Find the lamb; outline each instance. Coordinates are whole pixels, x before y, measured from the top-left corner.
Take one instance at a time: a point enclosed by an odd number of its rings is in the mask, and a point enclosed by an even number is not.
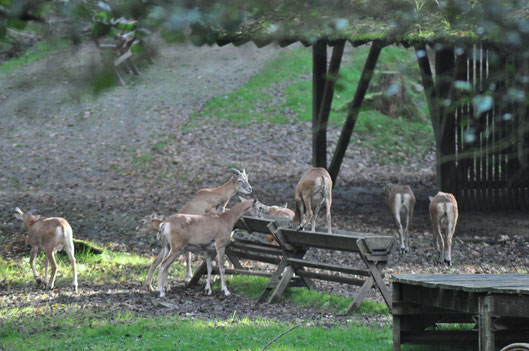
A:
[[[269,206],[265,205],[257,200],[255,206],[250,210],[246,213],[251,216],[260,217],[266,216],[273,217],[278,217],[287,219],[291,222],[294,217],[295,213],[291,210],[286,207],[288,206],[286,203],[282,206],[274,206],[276,205]],[[276,243],[272,235],[268,234],[266,236],[267,240],[271,243]],[[246,201],[242,197],[238,197],[242,200],[240,201]]]
[[[458,207],[457,202],[453,194],[441,192],[438,192],[435,197],[429,197],[430,201],[429,210],[433,228],[436,248],[440,254],[439,260],[443,263],[443,259],[447,264],[451,266],[451,253],[452,239],[455,231],[458,218]]]
[[[183,214],[190,214],[201,215],[218,211],[224,211],[227,204],[232,197],[238,192],[249,194],[252,192],[252,188],[248,181],[248,176],[244,168],[241,172],[231,167],[228,171],[234,175],[226,182],[220,186],[215,188],[199,190],[195,196],[180,210],[176,213]],[[149,268],[149,273],[145,283],[150,291],[154,291],[152,284],[152,280],[154,272],[161,262],[167,251],[168,244],[164,243],[162,237],[162,249]],[[156,218],[147,216],[143,218],[141,226],[137,228],[138,233],[142,235],[151,232],[158,232],[158,227],[162,220],[161,218]],[[192,276],[191,252],[186,250],[186,272],[184,280],[189,281]]]
[[[235,204],[232,209],[222,213],[201,215],[175,214],[167,218],[160,226],[162,235],[169,244],[169,251],[162,261],[160,267],[158,274],[158,288],[160,292],[160,297],[164,297],[169,267],[179,254],[182,249],[189,245],[202,246],[207,245],[214,242],[217,255],[217,259],[221,280],[221,289],[227,297],[230,295],[225,282],[224,273],[224,261],[225,249],[231,240],[231,233],[236,222],[242,216],[255,205],[256,200],[249,200]],[[207,256],[208,275],[205,289],[207,294],[211,294],[211,256]]]
[[[413,192],[408,185],[386,184],[385,191],[387,204],[390,209],[397,227],[400,239],[400,253],[409,252],[409,227],[413,219],[413,215],[416,199]]]
[[[55,251],[59,251],[65,248],[72,266],[74,292],[78,293],[78,287],[76,266],[76,262],[74,254],[73,235],[72,228],[64,218],[56,217],[49,218],[41,216],[24,213],[17,207],[14,216],[18,219],[22,221],[21,228],[21,232],[27,231],[28,235],[28,242],[31,247],[31,252],[30,263],[35,280],[39,285],[41,281],[36,272],[34,260],[40,248],[46,253],[45,263],[45,278],[44,282],[47,289],[53,289],[55,281],[58,266],[54,255]],[[48,262],[51,263],[52,270],[50,280],[48,280]]]
[[[311,231],[315,231],[315,224],[321,205],[325,202],[327,213],[326,212],[328,234],[331,234],[331,215],[330,211],[332,200],[332,180],[326,169],[322,168],[312,168],[301,178],[296,187],[295,192],[295,199],[296,203],[295,214],[292,225],[298,229],[304,228],[311,221]]]

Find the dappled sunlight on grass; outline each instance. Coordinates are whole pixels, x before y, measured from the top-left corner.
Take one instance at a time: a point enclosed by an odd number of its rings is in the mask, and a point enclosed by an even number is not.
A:
[[[104,250],[103,254],[81,253],[76,254],[78,280],[80,285],[85,284],[101,284],[111,282],[122,282],[134,280],[142,281],[146,278],[148,270],[152,260],[143,256],[126,252],[115,252]],[[25,256],[15,260],[3,261],[0,256],[0,261],[4,263],[0,265],[0,281],[4,281],[7,284],[18,286],[24,285],[30,282],[34,282],[33,276],[29,262],[29,257]],[[56,254],[58,268],[56,286],[70,285],[72,280],[72,270],[70,262],[68,258],[64,253]],[[44,277],[44,253],[40,251],[35,260],[35,264],[38,275],[43,279]],[[175,274],[177,268],[174,268],[170,271]],[[51,268],[49,268],[49,275],[51,272]]]

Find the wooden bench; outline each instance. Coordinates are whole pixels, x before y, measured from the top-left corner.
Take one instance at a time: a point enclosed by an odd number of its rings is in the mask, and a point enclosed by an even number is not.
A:
[[[242,265],[241,260],[248,260],[275,265],[280,263],[282,255],[282,250],[280,246],[265,242],[266,235],[272,235],[268,226],[272,223],[286,224],[285,219],[276,217],[261,218],[248,216],[244,216],[234,225],[236,230],[231,243],[226,249],[226,256],[233,263],[234,269],[225,269],[225,274],[239,274],[266,277],[270,277],[273,272],[252,268],[247,268]],[[207,267],[204,261],[195,272],[187,286],[192,286],[196,285],[201,277],[207,273]],[[252,235],[255,238],[246,238],[240,232],[241,230]],[[219,274],[218,267],[213,267],[212,274]]]
[[[267,225],[282,249],[282,258],[279,263],[277,271],[272,275],[269,283],[259,300],[261,302],[267,301],[271,303],[278,301],[294,276],[299,276],[306,287],[311,288],[315,287],[311,279],[317,279],[362,286],[357,295],[348,309],[347,314],[356,311],[370,289],[375,287],[379,289],[387,305],[391,310],[391,293],[384,283],[381,273],[382,264],[386,263],[395,244],[394,236],[383,236],[364,233],[339,231],[332,234],[319,231],[313,232],[282,227],[273,222]],[[310,248],[328,249],[359,254],[366,267],[346,267],[334,264],[312,261],[305,259],[305,255]],[[308,271],[304,268],[314,268],[327,271],[345,273],[347,276]]]

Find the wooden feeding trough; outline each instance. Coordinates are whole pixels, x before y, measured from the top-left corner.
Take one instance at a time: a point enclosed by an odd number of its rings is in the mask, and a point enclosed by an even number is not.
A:
[[[317,279],[361,286],[359,291],[354,300],[348,309],[347,313],[356,311],[371,288],[378,288],[390,310],[391,308],[391,293],[385,285],[381,272],[382,265],[387,262],[395,242],[394,236],[383,236],[366,233],[338,231],[331,234],[319,231],[314,232],[279,226],[275,223],[270,223],[269,228],[282,249],[282,258],[277,270],[272,276],[268,285],[259,300],[272,303],[277,301],[290,283],[294,276],[298,276],[309,289],[315,287],[310,279]],[[354,253],[360,255],[366,267],[349,267],[309,260],[304,257],[310,248],[315,248]],[[337,273],[342,273],[342,275],[324,273],[318,272],[322,270]],[[316,269],[319,271],[307,271],[306,268]]]

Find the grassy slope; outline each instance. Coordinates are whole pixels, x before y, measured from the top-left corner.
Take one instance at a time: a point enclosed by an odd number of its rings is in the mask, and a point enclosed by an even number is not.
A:
[[[312,117],[311,113],[312,104],[311,57],[310,50],[302,48],[283,52],[279,58],[266,65],[261,72],[242,88],[222,97],[215,98],[207,102],[203,109],[193,116],[212,116],[229,119],[244,124],[266,120],[273,123],[295,123],[299,121],[311,121]],[[360,138],[365,146],[384,156],[383,162],[396,162],[403,157],[412,156],[419,150],[428,150],[434,144],[431,124],[426,120],[412,121],[401,118],[393,118],[364,107],[356,124],[354,138]],[[330,126],[341,127],[347,115],[347,104],[352,100],[368,51],[368,47],[361,47],[350,52],[342,65],[333,103],[330,119]],[[381,54],[377,69],[387,71],[397,71],[402,73],[408,86],[408,93],[421,111],[427,116],[427,107],[419,84],[419,74],[413,51],[397,47],[386,47]]]

